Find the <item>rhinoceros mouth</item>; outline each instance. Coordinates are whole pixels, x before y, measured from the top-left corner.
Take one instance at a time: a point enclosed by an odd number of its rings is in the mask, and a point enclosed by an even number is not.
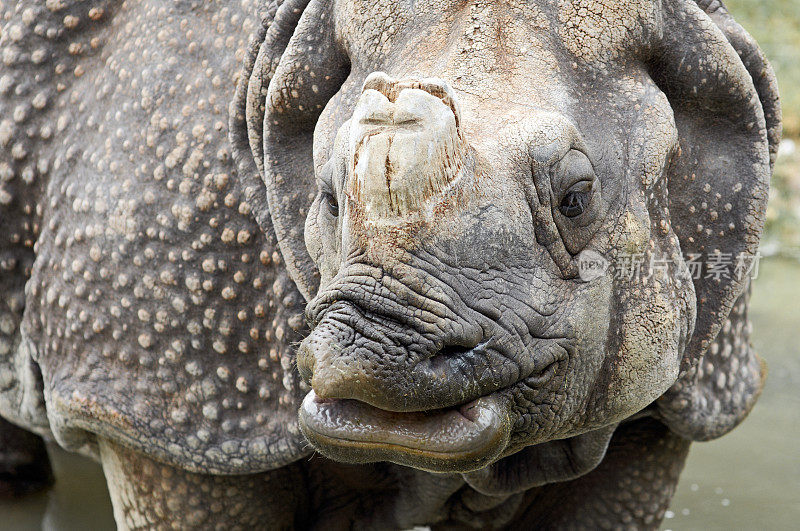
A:
[[[355,463],[386,461],[433,472],[466,472],[481,469],[499,457],[507,445],[511,431],[511,422],[498,393],[480,398],[462,406],[439,410],[412,412],[395,412],[383,410],[358,400],[346,399],[319,399],[312,389],[305,398],[300,411],[300,427],[306,437],[319,452],[337,461]]]

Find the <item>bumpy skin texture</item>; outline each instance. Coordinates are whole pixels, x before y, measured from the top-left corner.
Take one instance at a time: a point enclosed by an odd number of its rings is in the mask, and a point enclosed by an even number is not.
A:
[[[614,436],[603,463],[590,473],[575,481],[533,490],[526,494],[525,508],[512,528],[521,529],[553,528],[564,529],[618,528],[635,529],[648,529],[657,528],[662,519],[672,496],[690,446],[688,441],[670,432],[666,427],[650,418],[621,427]]]
[[[13,140],[29,144],[24,162],[44,170],[33,182],[44,189],[36,200],[22,190],[25,168],[12,176],[13,205],[31,203],[31,227],[37,228],[35,262],[31,263],[20,325],[13,328],[22,346],[4,354],[5,367],[35,367],[41,374],[15,380],[3,390],[4,411],[53,436],[66,448],[94,453],[94,434],[105,435],[187,469],[223,473],[250,472],[288,463],[308,452],[294,421],[301,391],[289,347],[301,337],[303,300],[285,270],[270,228],[259,229],[236,177],[227,138],[228,107],[251,32],[259,30],[261,9],[256,3],[229,6],[196,2],[107,5],[81,1],[72,3],[31,2],[9,7],[4,39],[21,31],[23,38],[40,39],[45,54],[63,53],[70,61],[68,69],[54,59],[39,66],[47,75],[39,86],[30,85],[30,60],[38,45],[9,43],[4,49],[20,51],[5,71],[8,108],[28,108],[29,122],[11,124]],[[39,111],[31,103],[37,92],[51,90],[50,101]],[[49,42],[36,36],[38,27],[66,34]],[[13,212],[2,220],[21,224],[25,219]],[[41,14],[26,24],[26,9]],[[52,129],[50,141],[40,139],[44,128]],[[31,140],[23,134],[28,126],[35,135]],[[13,226],[3,231],[15,239]]]
[[[109,484],[117,523],[122,529],[206,529],[213,530],[288,529],[303,525],[301,507],[306,506],[304,476],[295,464],[262,474],[255,474],[244,477],[195,474],[153,461],[133,451],[107,443],[101,443],[100,452],[103,465]]]
[[[691,277],[680,253],[754,253],[760,237],[771,161],[781,130],[775,78],[754,42],[717,2],[551,2],[299,0],[200,1],[0,0],[0,377],[0,413],[67,448],[102,458],[121,528],[405,528],[424,524],[450,528],[657,527],[676,484],[690,441],[718,437],[736,426],[753,407],[765,373],[748,343],[746,282],[740,278]],[[672,259],[671,267],[653,277],[578,279],[576,256],[588,247],[619,266],[625,254]],[[463,443],[481,413],[489,422],[491,443],[455,460],[429,450]],[[577,176],[592,191],[575,223],[560,214],[558,201]],[[354,449],[331,436],[343,425],[363,430],[375,417],[394,420],[359,434],[370,442]],[[406,121],[375,112],[391,100],[417,116]],[[401,449],[391,443],[409,435],[420,447]],[[427,160],[409,147],[416,139],[431,150]],[[336,417],[337,402],[364,416]],[[384,136],[397,128],[411,144]]]

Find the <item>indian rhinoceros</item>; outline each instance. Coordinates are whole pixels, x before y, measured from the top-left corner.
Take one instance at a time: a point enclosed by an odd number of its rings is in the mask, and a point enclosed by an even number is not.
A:
[[[758,47],[718,1],[262,0],[2,0],[0,109],[0,412],[17,425],[102,461],[120,528],[355,528],[656,528],[664,515],[692,441],[714,439],[735,427],[752,409],[766,372],[749,344],[747,260],[757,256],[772,163],[781,131],[776,79]],[[19,446],[41,462],[28,472],[46,481],[40,446],[22,434]]]

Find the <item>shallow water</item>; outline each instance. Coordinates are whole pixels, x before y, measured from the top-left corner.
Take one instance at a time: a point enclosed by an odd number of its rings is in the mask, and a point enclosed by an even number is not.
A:
[[[800,345],[796,334],[800,333],[800,266],[795,262],[772,259],[762,261],[759,277],[755,281],[750,311],[754,326],[752,342],[769,367],[769,373],[763,393],[751,414],[736,430],[718,440],[693,445],[668,517],[662,528],[675,530],[692,529],[715,530],[747,529],[772,530],[800,529]]]
[[[66,452],[57,447],[48,447],[56,478],[56,484],[49,491],[12,502],[0,500],[0,530],[26,531],[42,530],[49,531],[99,531],[115,529],[111,505],[101,467],[92,460]]]
[[[800,529],[800,351],[795,335],[800,329],[800,264],[775,259],[763,261],[752,299],[751,312],[754,322],[754,344],[769,366],[770,372],[762,397],[746,422],[730,434],[716,441],[693,445],[680,485],[662,529],[683,530],[775,529]],[[102,530],[115,528],[101,468],[93,462],[53,448],[51,452],[57,478],[56,486],[48,492],[14,502],[0,502],[0,529],[64,531]]]

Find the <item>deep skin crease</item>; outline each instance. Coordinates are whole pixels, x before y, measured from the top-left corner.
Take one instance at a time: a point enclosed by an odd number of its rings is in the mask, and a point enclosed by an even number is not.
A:
[[[753,41],[717,1],[612,2],[308,0],[175,3],[27,0],[1,5],[0,144],[0,413],[14,423],[103,462],[120,528],[406,529],[659,527],[692,440],[718,438],[744,420],[759,394],[766,371],[749,345],[746,278],[693,278],[684,255],[755,254],[761,233],[771,164],[781,131],[775,76]],[[608,275],[586,282],[577,263],[585,249],[602,255],[618,270],[629,256],[670,262],[653,275]],[[37,467],[3,478],[11,487],[47,481],[46,460],[30,446]],[[34,437],[0,426],[15,442]]]

